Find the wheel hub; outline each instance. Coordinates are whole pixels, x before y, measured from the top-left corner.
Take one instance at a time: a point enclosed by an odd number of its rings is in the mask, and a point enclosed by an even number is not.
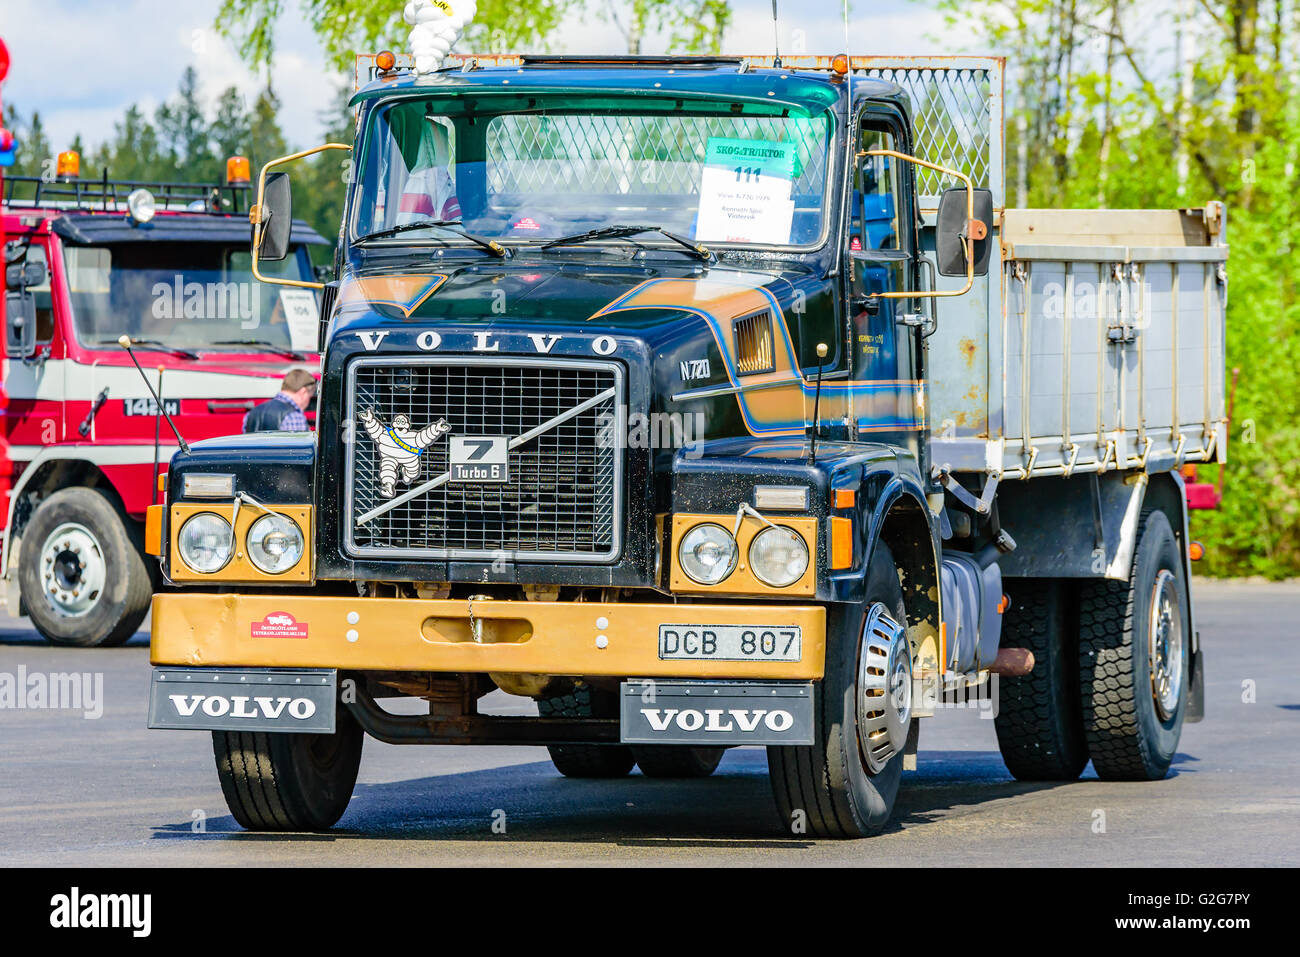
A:
[[[93,533],[80,523],[65,523],[54,530],[42,544],[40,575],[44,599],[55,612],[66,617],[79,617],[88,613],[97,603],[102,594],[106,578],[106,567],[102,547]]]
[[[866,765],[874,773],[879,773],[906,744],[911,718],[912,696],[912,667],[911,654],[904,627],[890,615],[882,603],[874,603],[869,611],[863,632],[859,658],[857,709],[859,746]]]
[[[1168,720],[1176,711],[1180,699],[1183,674],[1184,637],[1176,577],[1171,571],[1161,568],[1152,589],[1148,628],[1149,648],[1149,668],[1152,697],[1162,720]]]

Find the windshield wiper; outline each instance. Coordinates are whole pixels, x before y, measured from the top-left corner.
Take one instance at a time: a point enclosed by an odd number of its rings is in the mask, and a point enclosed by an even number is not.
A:
[[[701,259],[707,261],[714,259],[714,255],[706,246],[694,242],[659,226],[647,225],[610,225],[570,236],[559,238],[545,243],[539,248],[548,249],[563,245],[576,244],[606,238],[628,238],[645,232],[656,232],[677,243]]]
[[[506,247],[494,241],[475,236],[458,227],[462,225],[461,220],[423,220],[408,223],[404,223],[364,235],[357,240],[358,243],[376,239],[392,237],[408,231],[425,228],[444,228],[467,239],[497,257],[505,258],[510,251]]]
[[[158,351],[171,353],[189,359],[200,359],[199,355],[193,351],[169,345],[158,340],[152,339],[143,339],[131,337],[131,345],[147,351]],[[117,344],[118,340],[114,339],[105,339],[96,343],[100,345]]]
[[[240,339],[236,340],[218,340],[209,344],[215,346],[243,346],[253,348],[263,352],[278,354],[288,356],[296,361],[300,361],[306,358],[305,354],[296,350],[282,347],[278,347],[260,340],[252,339]]]

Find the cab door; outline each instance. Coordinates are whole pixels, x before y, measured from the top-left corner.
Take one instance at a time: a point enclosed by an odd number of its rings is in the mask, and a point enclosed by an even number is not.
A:
[[[5,244],[6,290],[5,374],[3,383],[9,402],[4,411],[6,440],[13,446],[27,447],[14,451],[16,455],[63,441],[65,437],[64,363],[48,361],[55,355],[56,324],[50,253],[45,236],[7,236]]]
[[[914,324],[912,301],[878,295],[918,288],[916,216],[910,164],[891,156],[863,155],[878,150],[908,151],[894,117],[865,111],[858,117],[857,160],[853,175],[847,256],[846,295],[851,353],[851,419],[857,438],[902,445],[918,451],[923,406],[920,391],[921,328]]]

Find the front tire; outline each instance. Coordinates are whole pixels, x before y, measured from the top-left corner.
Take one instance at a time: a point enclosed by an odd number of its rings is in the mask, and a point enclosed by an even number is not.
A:
[[[329,828],[341,818],[353,793],[365,735],[349,711],[340,707],[334,734],[242,732],[212,731],[214,757],[228,809],[243,828],[254,831],[321,831]]]
[[[153,588],[148,568],[127,527],[127,518],[103,494],[91,488],[69,488],[56,491],[39,503],[24,531],[20,555],[19,579],[26,610],[38,632],[52,644],[83,647],[120,645],[132,637],[148,612]]]
[[[788,831],[820,837],[855,838],[880,833],[891,816],[901,779],[903,743],[910,723],[911,659],[906,637],[906,616],[896,567],[887,546],[879,542],[871,560],[864,603],[857,605],[832,604],[828,609],[825,677],[815,685],[815,742],[812,746],[768,747],[769,774],[778,810]],[[868,672],[883,671],[889,691],[866,698],[864,691],[879,692],[879,687],[865,687]],[[893,732],[882,736],[881,720],[888,706],[898,709]],[[882,631],[892,636],[889,646],[903,655],[880,655]]]
[[[1178,546],[1168,519],[1162,511],[1149,511],[1140,516],[1140,535],[1128,582],[1100,581],[1086,583],[1081,595],[1079,663],[1083,722],[1089,749],[1097,775],[1104,780],[1158,780],[1166,775],[1176,752],[1187,703],[1190,657],[1189,598]]]
[[[1076,779],[1089,761],[1079,701],[1078,653],[1065,584],[1056,580],[1015,580],[1004,584],[1011,602],[1002,623],[1002,647],[1026,647],[1034,656],[1034,668],[1027,676],[999,678],[995,725],[1000,751],[1009,771],[1021,781],[1066,781]]]

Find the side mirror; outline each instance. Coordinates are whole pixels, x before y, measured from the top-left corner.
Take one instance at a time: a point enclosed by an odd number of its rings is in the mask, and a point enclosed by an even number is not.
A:
[[[275,168],[327,150],[352,150],[351,146],[338,143],[328,143],[314,148],[274,159],[263,166],[258,182],[257,201],[249,210],[249,219],[252,226],[252,273],[257,280],[271,284],[303,288],[322,289],[324,283],[263,275],[258,268],[259,262],[283,261],[289,253],[293,219],[291,190],[288,174],[282,171],[270,172]]]
[[[258,205],[260,232],[255,229],[254,241],[260,238],[260,248],[253,249],[253,256],[262,261],[281,261],[285,259],[289,249],[292,226],[292,202],[290,178],[286,172],[274,172],[266,176],[263,195]]]
[[[963,277],[967,275],[967,191],[963,186],[946,190],[942,193],[936,219],[936,254],[938,274],[949,277]],[[991,191],[987,189],[973,189],[974,222],[979,223],[971,230],[974,241],[974,276],[987,276],[992,246],[993,200]]]
[[[32,262],[19,262],[6,266],[6,288],[14,290],[21,290],[27,287],[42,285],[46,279],[46,268],[44,263],[37,261]]]
[[[36,354],[37,319],[35,297],[30,293],[21,290],[6,293],[6,350],[9,355],[26,359]]]

